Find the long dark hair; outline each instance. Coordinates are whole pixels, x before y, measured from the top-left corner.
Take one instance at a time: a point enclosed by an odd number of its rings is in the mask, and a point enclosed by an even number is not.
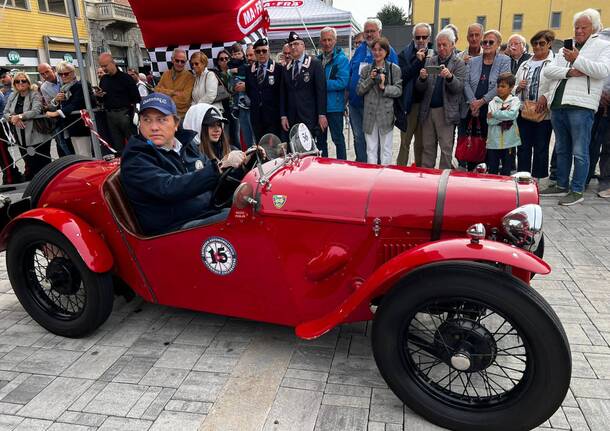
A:
[[[210,160],[217,160],[218,158],[216,152],[214,148],[214,143],[210,140],[209,135],[209,125],[202,123],[201,127],[200,138],[200,143],[199,148],[201,153],[206,155]],[[224,132],[224,128],[220,122],[222,130],[219,141],[222,151],[221,158],[229,154],[230,150],[231,151],[229,143],[226,137]]]

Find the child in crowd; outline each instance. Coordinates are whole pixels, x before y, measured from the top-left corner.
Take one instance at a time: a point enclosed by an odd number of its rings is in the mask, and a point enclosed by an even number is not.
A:
[[[229,72],[230,74],[229,87],[232,91],[236,84],[241,82],[245,82],[246,69],[248,65],[244,53],[241,43],[234,43],[231,48],[231,59],[228,64]],[[239,119],[239,109],[249,109],[250,103],[249,97],[247,96],[245,92],[234,92],[231,105],[231,113],[234,119]]]
[[[499,75],[497,81],[497,95],[489,103],[487,118],[488,127],[487,146],[487,158],[488,172],[491,174],[509,175],[514,168],[516,149],[521,143],[516,120],[519,114],[520,102],[519,98],[511,94],[516,82],[515,76],[508,71]]]

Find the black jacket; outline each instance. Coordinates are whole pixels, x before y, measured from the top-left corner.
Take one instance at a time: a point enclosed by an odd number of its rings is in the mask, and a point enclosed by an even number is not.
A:
[[[81,110],[86,108],[83,90],[80,80],[70,87],[69,92],[70,94],[68,99],[60,102],[59,109],[65,114],[66,118],[62,118],[59,125],[62,129],[80,118],[80,114],[69,115],[70,112]],[[90,136],[90,130],[81,119],[67,129],[69,136],[81,137]],[[91,87],[88,82],[86,83],[89,93],[92,107],[96,106]]]
[[[398,64],[401,70],[402,78],[403,94],[402,92],[403,107],[408,114],[411,110],[412,105],[415,99],[419,97],[420,100],[416,100],[418,103],[421,99],[421,97],[415,93],[415,84],[421,69],[424,68],[425,61],[420,61],[416,56],[417,50],[413,42],[410,42],[398,56]]]
[[[267,133],[273,133],[279,136],[280,132],[280,89],[282,84],[283,66],[272,60],[268,60],[265,77],[261,85],[257,82],[258,61],[246,69],[246,93],[250,99],[250,118],[257,140]]]
[[[207,161],[205,157],[200,155],[199,150],[192,140],[197,133],[182,129],[176,133],[176,138],[183,144],[180,153],[159,149],[140,135],[131,137],[122,155],[120,177],[127,196],[134,210],[143,232],[148,235],[153,235],[171,231],[177,229],[188,221],[203,217],[205,212],[210,210],[212,192],[217,183],[218,175],[215,164]],[[201,160],[200,165],[196,160]]]
[[[291,127],[297,123],[304,123],[311,131],[314,136],[319,133],[318,120],[318,115],[326,115],[326,106],[327,102],[326,87],[326,78],[320,61],[313,56],[305,55],[304,59],[297,76],[293,81],[292,77],[294,61],[288,64],[284,71],[281,92],[280,114],[287,117]]]

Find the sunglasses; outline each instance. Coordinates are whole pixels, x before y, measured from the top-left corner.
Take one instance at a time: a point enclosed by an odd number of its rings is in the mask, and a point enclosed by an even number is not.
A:
[[[174,63],[182,64],[186,64],[186,60],[176,59],[172,60],[174,61]]]
[[[546,41],[542,40],[540,41],[534,41],[532,44],[532,46],[544,46],[548,43]]]
[[[229,57],[220,57],[219,56],[218,61],[222,61],[222,62],[230,60],[229,59]]]
[[[25,80],[14,80],[14,83],[19,84],[29,84],[29,81]]]
[[[71,74],[72,72],[73,71],[70,71],[66,72],[59,72],[58,75],[63,76],[67,76]]]
[[[260,54],[269,52],[268,51],[268,49],[257,49],[256,48],[255,53]]]
[[[483,40],[481,43],[482,46],[491,46],[495,44],[496,42],[492,40]]]
[[[429,38],[429,36],[415,36],[415,39],[418,40],[425,40]]]

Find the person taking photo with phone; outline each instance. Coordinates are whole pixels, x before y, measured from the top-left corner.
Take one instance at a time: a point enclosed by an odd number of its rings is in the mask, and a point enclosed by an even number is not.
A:
[[[555,135],[555,149],[557,157],[557,183],[539,192],[543,196],[561,196],[558,203],[562,205],[572,205],[583,201],[585,185],[589,170],[589,146],[594,117],[599,105],[604,82],[610,73],[610,42],[604,40],[596,34],[602,29],[600,13],[594,9],[587,9],[574,15],[574,39],[566,44],[555,57],[552,63],[544,69],[544,77],[551,81],[550,107],[551,111],[551,121]],[[573,162],[574,172],[570,185],[570,173]]]

